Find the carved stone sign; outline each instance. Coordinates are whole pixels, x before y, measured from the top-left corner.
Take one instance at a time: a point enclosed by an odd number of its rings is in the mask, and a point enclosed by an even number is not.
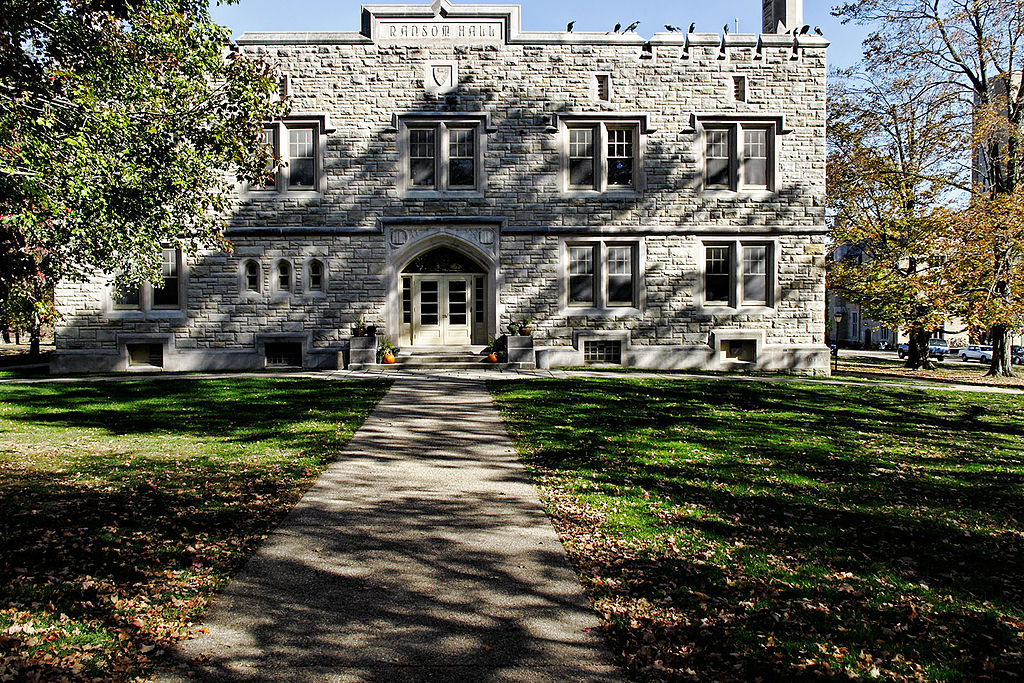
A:
[[[502,19],[459,20],[431,19],[390,19],[382,18],[377,20],[376,35],[378,43],[395,43],[409,45],[434,44],[438,43],[455,44],[502,43],[505,39],[505,25]]]

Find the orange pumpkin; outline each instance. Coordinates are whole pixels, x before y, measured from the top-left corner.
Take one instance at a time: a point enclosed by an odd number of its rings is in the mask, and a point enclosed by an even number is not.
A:
[[[395,358],[394,353],[388,352],[384,354],[383,360],[385,364],[391,364],[395,363]]]
[[[497,363],[498,359],[497,353],[493,352],[491,352],[487,357],[488,361],[492,363]]]

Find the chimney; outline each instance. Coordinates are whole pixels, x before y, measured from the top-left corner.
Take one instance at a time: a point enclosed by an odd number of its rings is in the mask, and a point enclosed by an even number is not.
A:
[[[803,0],[762,0],[762,33],[783,33],[801,27],[803,23]]]

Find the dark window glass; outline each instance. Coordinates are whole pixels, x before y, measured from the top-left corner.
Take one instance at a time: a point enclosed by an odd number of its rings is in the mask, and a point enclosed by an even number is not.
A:
[[[132,308],[136,309],[140,307],[141,299],[141,290],[138,286],[133,287],[127,286],[121,279],[115,279],[114,286],[114,305],[118,308]]]
[[[317,291],[322,291],[324,287],[324,268],[322,263],[318,261],[311,261],[309,268],[309,272],[308,285],[310,290]]]
[[[296,188],[305,188],[312,189],[315,185],[315,139],[314,130],[307,128],[289,130],[289,187]]]
[[[730,188],[730,157],[729,130],[706,130],[706,167],[707,173],[706,182],[708,187],[717,188]]]
[[[609,246],[608,251],[607,267],[608,279],[608,304],[613,305],[634,305],[633,268],[633,248],[628,246]]]
[[[707,246],[706,251],[705,280],[705,302],[729,304],[730,298],[731,247],[727,246]]]
[[[574,187],[581,187],[594,188],[594,183],[594,128],[570,128],[569,133],[569,184]]]
[[[163,261],[162,265],[163,285],[159,287],[154,286],[152,290],[154,308],[177,308],[180,303],[180,295],[179,282],[180,252],[174,248],[164,248],[163,253]]]
[[[617,341],[584,341],[584,359],[585,363],[606,363],[621,364],[621,357],[622,343]]]
[[[410,172],[409,176],[411,185],[418,187],[433,187],[435,183],[435,129],[411,129],[409,133],[410,147]]]
[[[475,186],[475,129],[449,129],[449,186],[455,188],[471,188]]]
[[[283,261],[278,264],[277,279],[277,287],[279,291],[291,291],[291,265],[287,262]]]
[[[569,280],[569,303],[579,305],[593,305],[594,301],[595,280],[594,259],[594,248],[590,246],[584,247],[575,247],[570,247]]]
[[[633,185],[633,166],[634,162],[633,129],[608,129],[608,186],[628,187]]]
[[[245,271],[245,284],[246,290],[256,292],[260,291],[260,284],[261,276],[259,265],[253,261],[246,262]]]

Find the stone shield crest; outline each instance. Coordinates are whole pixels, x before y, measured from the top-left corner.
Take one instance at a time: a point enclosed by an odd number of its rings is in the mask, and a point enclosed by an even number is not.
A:
[[[451,65],[433,65],[431,71],[431,73],[435,86],[442,89],[452,84],[453,68]]]

